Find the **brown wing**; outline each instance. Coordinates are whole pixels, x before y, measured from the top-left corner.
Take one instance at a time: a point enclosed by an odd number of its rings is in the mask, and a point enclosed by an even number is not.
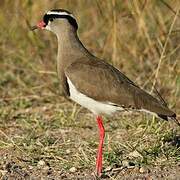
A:
[[[87,61],[83,59],[72,64],[65,70],[65,74],[71,81],[79,91],[87,96],[92,98],[98,101],[105,102],[109,102],[119,106],[122,106],[126,108],[145,109],[156,113],[159,115],[165,115],[170,116],[174,114],[174,113],[164,106],[155,98],[141,89],[117,69],[110,65],[102,61],[98,60],[91,60]]]

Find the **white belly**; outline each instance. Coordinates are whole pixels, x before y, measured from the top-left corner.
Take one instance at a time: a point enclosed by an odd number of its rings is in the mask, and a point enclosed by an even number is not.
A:
[[[100,102],[93,99],[85,95],[78,91],[77,90],[75,86],[72,83],[68,77],[67,79],[69,87],[70,95],[70,99],[71,99],[82,106],[88,109],[92,112],[97,115],[104,114],[112,115],[110,114],[114,113],[119,110],[123,110],[123,108],[111,105],[111,103],[109,102]]]

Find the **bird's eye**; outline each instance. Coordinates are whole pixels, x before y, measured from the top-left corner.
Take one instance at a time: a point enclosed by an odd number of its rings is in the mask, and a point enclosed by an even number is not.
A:
[[[52,21],[55,19],[51,18],[48,20],[52,22]]]

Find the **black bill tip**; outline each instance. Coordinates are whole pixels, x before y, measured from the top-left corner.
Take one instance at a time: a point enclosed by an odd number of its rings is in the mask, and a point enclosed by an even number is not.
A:
[[[35,25],[36,26],[32,26],[31,25],[30,30],[33,31],[39,28]]]

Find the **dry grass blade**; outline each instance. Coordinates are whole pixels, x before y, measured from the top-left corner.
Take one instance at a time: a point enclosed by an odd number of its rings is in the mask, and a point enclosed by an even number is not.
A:
[[[175,15],[173,20],[169,29],[169,31],[164,44],[163,47],[159,60],[155,75],[155,77],[153,83],[152,90],[151,90],[152,92],[154,88],[157,80],[158,76],[162,61],[165,57],[166,48],[170,37],[170,35],[172,31],[177,18],[179,13],[179,11],[178,9]]]
[[[164,0],[160,0],[162,3],[163,4],[169,9],[176,15],[177,12],[166,2]],[[178,16],[179,16],[179,15],[178,14]]]
[[[163,106],[164,105],[166,107],[168,107],[168,105],[164,98],[163,98],[159,92],[156,88],[155,86],[154,89],[154,90],[159,99]]]

